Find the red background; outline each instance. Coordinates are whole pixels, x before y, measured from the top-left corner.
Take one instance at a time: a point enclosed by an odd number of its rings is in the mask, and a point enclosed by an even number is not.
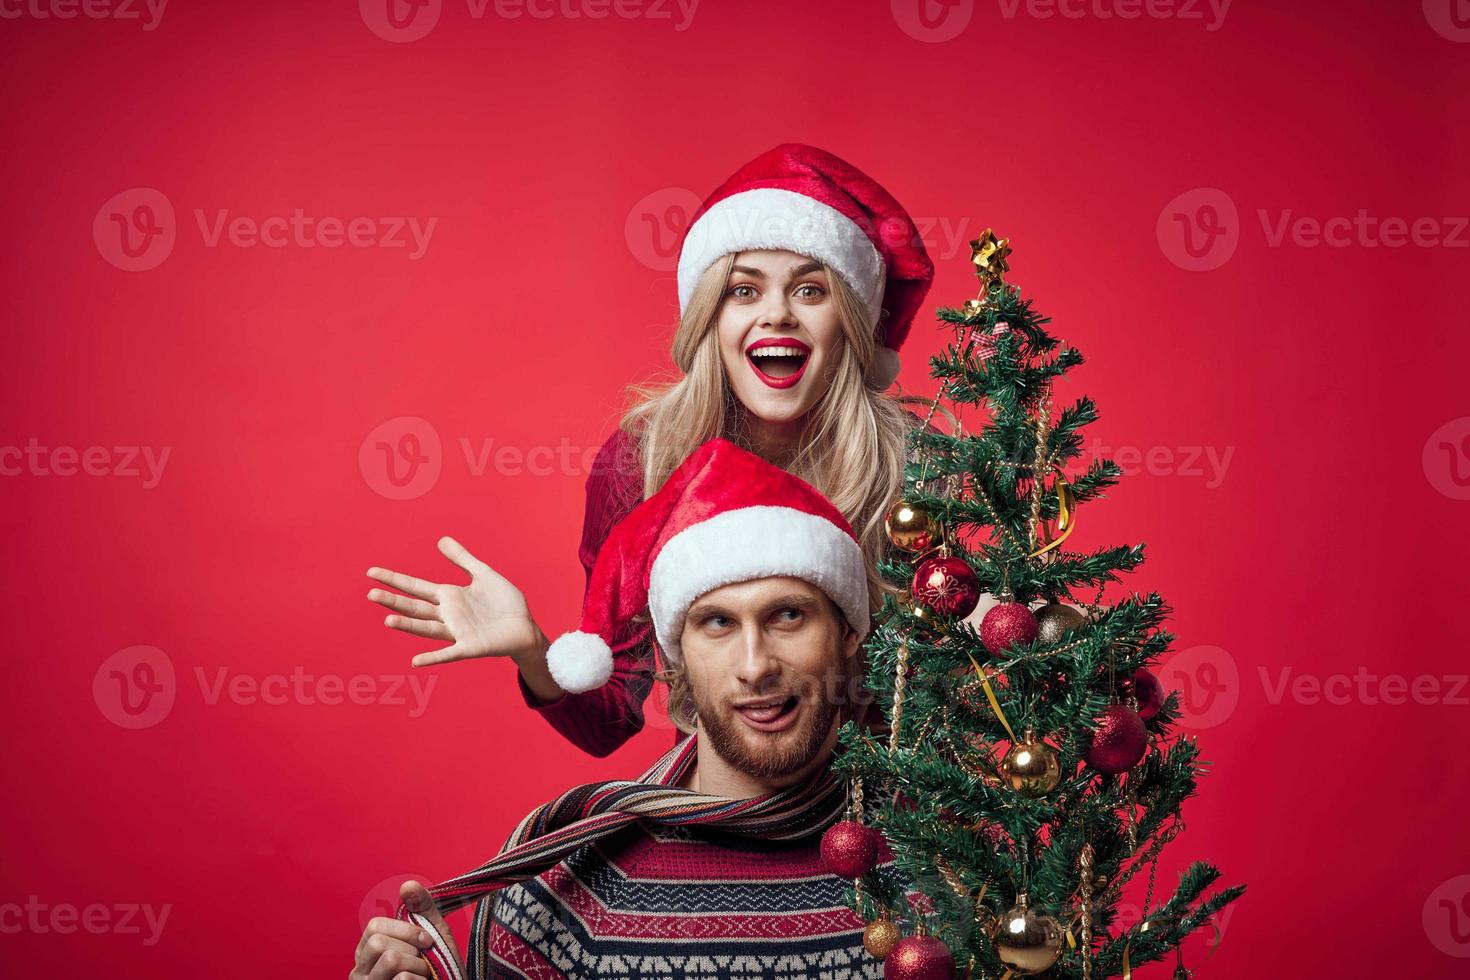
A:
[[[1464,633],[1466,492],[1465,243],[1390,247],[1361,234],[1341,246],[1269,240],[1281,216],[1431,219],[1447,239],[1466,212],[1468,44],[1441,33],[1449,3],[1235,3],[1218,26],[1179,17],[1051,16],[995,3],[930,9],[953,39],[922,41],[913,3],[785,4],[705,0],[682,31],[679,16],[507,18],[448,0],[426,36],[403,44],[376,35],[353,3],[170,4],[152,31],[135,19],[59,18],[7,0],[3,22],[5,447],[44,446],[40,463],[5,458],[6,733],[0,957],[4,973],[187,977],[203,957],[222,976],[345,974],[373,890],[394,875],[449,876],[487,859],[525,811],[577,781],[635,774],[671,740],[662,720],[606,761],[582,755],[520,704],[509,663],[489,661],[411,672],[408,657],[429,645],[384,629],[362,572],[373,563],[458,582],[433,541],[449,532],[524,588],[548,633],[572,626],[584,583],[575,558],[587,451],[611,431],[626,384],[665,370],[676,300],[668,250],[692,202],[756,152],[791,139],[828,147],[882,180],[920,221],[940,271],[930,304],[955,305],[973,293],[965,241],[991,224],[1014,240],[1013,276],[1090,359],[1067,389],[1099,400],[1098,445],[1155,456],[1082,518],[1079,545],[1146,541],[1151,559],[1127,584],[1171,600],[1180,653],[1208,666],[1199,734],[1214,766],[1159,874],[1164,893],[1184,860],[1206,857],[1248,887],[1209,963],[1195,941],[1185,960],[1203,976],[1459,977],[1470,949],[1470,852],[1464,833],[1467,722]],[[437,218],[428,249],[208,244],[195,215],[263,218]],[[158,190],[175,210],[173,251],[145,272],[117,268],[117,242],[103,204],[134,187]],[[400,416],[424,418],[440,438],[438,480],[412,500],[388,499],[373,429]],[[140,644],[160,649],[173,669],[173,708],[150,728],[122,728],[107,658]],[[208,696],[225,676],[372,677],[380,704]],[[1184,269],[1175,213],[1206,220],[1196,188],[1219,188],[1237,208],[1235,252],[1210,271]],[[1330,705],[1278,682],[1362,673],[1438,679],[1437,703],[1385,704],[1375,681]],[[156,487],[129,475],[65,475],[66,452],[123,446],[171,452]],[[504,457],[475,474],[470,450],[572,446],[577,459],[531,474]],[[923,359],[941,340],[924,319],[905,348],[905,388],[931,393]],[[170,909],[157,943],[118,927],[128,904]],[[435,685],[421,717],[387,695],[407,673]],[[94,902],[110,910],[100,933],[55,928]],[[1206,448],[1230,462],[1211,478]]]

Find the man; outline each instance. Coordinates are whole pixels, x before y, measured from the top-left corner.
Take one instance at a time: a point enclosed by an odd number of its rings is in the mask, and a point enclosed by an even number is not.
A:
[[[836,508],[811,486],[724,440],[707,442],[610,534],[593,570],[581,629],[558,638],[547,655],[554,672],[605,674],[608,640],[631,618],[647,610],[666,661],[672,699],[690,698],[697,721],[695,733],[660,759],[641,779],[580,786],[527,816],[494,861],[431,890],[406,882],[400,917],[372,920],[359,943],[351,980],[417,977],[878,977],[882,966],[862,948],[863,923],[841,898],[846,882],[823,869],[819,854],[820,834],[845,808],[845,786],[827,771],[841,721],[853,714],[860,648],[871,614],[864,560],[852,530]],[[466,965],[441,913],[478,899]]]

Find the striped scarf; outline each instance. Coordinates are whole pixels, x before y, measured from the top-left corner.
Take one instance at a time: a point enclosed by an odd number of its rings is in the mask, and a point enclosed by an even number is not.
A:
[[[447,914],[500,889],[535,876],[551,868],[581,846],[608,835],[640,819],[673,826],[700,825],[724,831],[757,835],[769,839],[796,839],[823,829],[839,819],[846,802],[846,785],[826,768],[802,783],[767,795],[738,800],[703,794],[677,786],[697,759],[697,739],[690,736],[672,748],[636,781],[618,780],[581,785],[542,805],[523,819],[496,857],[475,870],[435,885],[429,891],[441,913]],[[427,919],[400,904],[395,917],[415,924],[434,938],[433,946],[423,953],[436,980],[465,980],[447,939]],[[471,977],[485,977],[488,943],[473,937],[468,955]],[[482,926],[483,915],[477,917],[477,934]]]

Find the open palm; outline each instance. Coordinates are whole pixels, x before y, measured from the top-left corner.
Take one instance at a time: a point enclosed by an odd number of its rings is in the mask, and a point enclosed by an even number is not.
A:
[[[531,615],[522,591],[473,555],[453,538],[446,536],[437,541],[441,553],[471,576],[468,586],[436,583],[375,566],[367,571],[367,576],[406,595],[375,588],[370,590],[367,597],[392,611],[384,621],[386,626],[429,639],[447,642],[449,646],[415,655],[411,663],[416,667],[493,656],[516,656],[532,650],[545,639]]]

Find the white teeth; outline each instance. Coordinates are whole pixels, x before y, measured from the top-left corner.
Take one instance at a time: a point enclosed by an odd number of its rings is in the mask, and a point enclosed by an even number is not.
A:
[[[754,349],[748,352],[751,357],[799,356],[803,356],[808,352],[800,348],[792,347],[784,347],[768,346]]]

